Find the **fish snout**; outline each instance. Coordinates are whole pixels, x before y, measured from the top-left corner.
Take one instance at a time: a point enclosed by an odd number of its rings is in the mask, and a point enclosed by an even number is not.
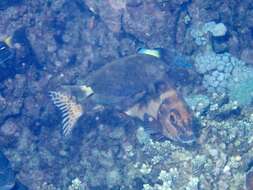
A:
[[[195,130],[194,130],[196,126],[195,124],[195,120],[191,121],[185,124],[182,128],[182,130],[178,130],[178,138],[179,142],[186,144],[191,144],[196,142],[197,138],[197,136]]]
[[[158,113],[158,119],[163,129],[163,135],[172,140],[181,143],[186,144],[190,144],[196,142],[197,139],[195,131],[195,120],[192,115],[191,111],[181,104],[177,104],[177,106],[173,106],[170,104],[167,103],[169,102],[164,101],[160,107]]]

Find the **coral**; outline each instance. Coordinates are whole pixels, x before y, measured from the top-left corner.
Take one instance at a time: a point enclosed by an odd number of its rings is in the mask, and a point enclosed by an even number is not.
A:
[[[195,115],[199,115],[203,113],[205,111],[206,111],[210,104],[210,100],[211,101],[209,97],[205,95],[199,94],[193,94],[195,95],[188,96],[184,99],[193,111],[194,109]]]
[[[116,186],[120,186],[121,182],[121,177],[122,177],[118,169],[116,168],[113,169],[106,174],[106,181],[109,188],[112,188]]]
[[[74,178],[76,179],[72,180],[71,184],[68,188],[68,190],[86,190],[87,188],[86,184],[82,182],[81,182],[79,178]]]
[[[199,52],[194,56],[195,64],[197,72],[203,76],[202,84],[205,89],[211,94],[227,94],[231,101],[235,101],[239,103],[240,106],[245,106],[250,104],[252,100],[252,83],[253,79],[252,75],[253,69],[246,64],[246,63],[227,52],[223,53],[215,53],[216,49],[215,44],[211,48],[211,39],[208,35],[209,31],[213,37],[220,37],[226,35],[227,29],[225,25],[221,23],[216,24],[215,22],[206,22],[208,23],[201,24],[192,28],[191,34],[194,39],[196,44],[202,48],[202,51]]]
[[[203,78],[202,85],[206,88],[208,92],[213,93],[221,94],[223,93],[227,93],[229,97],[232,101],[236,101],[242,106],[250,104],[252,99],[252,84],[253,78],[251,74],[253,70],[252,68],[247,66],[244,62],[234,57],[230,53],[216,54],[211,51],[206,51],[205,53],[196,55],[195,64],[197,71],[201,74],[203,74]]]
[[[211,36],[219,37],[224,36],[226,34],[227,30],[226,26],[222,23],[217,23],[217,24],[214,22],[209,22],[205,24],[204,25],[204,33],[210,32],[213,35]]]
[[[177,173],[177,169],[175,168],[174,168],[169,171],[171,172],[167,172],[163,170],[161,170],[159,175],[158,178],[158,179],[162,181],[162,185],[158,184],[155,184],[154,187],[153,187],[148,184],[144,184],[143,186],[143,190],[172,190],[172,181],[175,176],[176,178]]]
[[[238,74],[238,76],[241,75],[246,75],[245,79],[238,79],[238,81],[233,84],[230,83],[229,86],[229,93],[228,91],[229,96],[232,101],[236,101],[240,104],[238,105],[242,105],[246,106],[251,104],[249,103],[252,103],[253,97],[253,77],[252,75],[253,69],[248,68],[246,72],[243,72],[243,74]],[[251,75],[250,73],[251,71]],[[246,74],[247,73],[249,74]]]
[[[252,66],[253,66],[253,50],[249,48],[244,48],[246,49],[242,50],[241,56],[241,60],[242,60],[246,63]]]
[[[208,22],[202,25],[200,25],[193,27],[190,34],[194,39],[196,44],[200,46],[202,45],[206,45],[209,41],[209,37],[208,35],[210,32],[212,36],[216,37],[220,37],[225,35],[227,31],[227,30],[226,26],[222,23],[216,23],[212,21],[213,22]]]
[[[200,138],[201,146],[196,152],[194,150],[188,151],[175,146],[168,142],[155,142],[146,137],[144,139],[139,138],[143,146],[142,149],[145,159],[145,163],[141,164],[138,164],[136,168],[142,172],[143,177],[143,181],[149,179],[149,182],[145,182],[143,185],[143,190],[178,189],[181,190],[185,189],[189,190],[196,189],[238,189],[242,187],[244,182],[244,171],[242,168],[244,156],[252,154],[246,151],[249,147],[252,147],[252,131],[250,126],[253,120],[244,119],[240,120],[233,118],[228,120],[216,121],[213,118],[209,119],[211,112],[207,111],[207,116],[199,118],[203,127],[204,127]],[[208,99],[211,108],[204,108],[207,109],[214,109],[214,104],[213,99]],[[206,98],[204,97],[199,97],[196,101],[193,98],[193,102],[200,102]],[[198,111],[198,103],[193,103],[193,109]],[[145,134],[141,127],[136,135]],[[215,112],[222,112],[223,108],[218,106]],[[233,152],[236,148],[237,152]],[[213,176],[221,176],[217,178]]]
[[[149,174],[152,170],[152,167],[150,165],[146,164],[142,164],[141,169],[140,167],[140,172],[145,175]]]
[[[171,168],[168,172],[164,170],[161,170],[157,179],[161,181],[161,184],[159,183],[156,184],[152,186],[153,185],[145,184],[143,186],[143,190],[171,190],[175,189],[173,182],[179,180],[180,177],[177,168]],[[196,190],[198,189],[199,179],[200,178],[194,177],[190,177],[188,184],[185,186],[185,190]]]
[[[137,130],[136,136],[138,141],[139,141],[140,144],[145,144],[149,143],[150,139],[149,135],[148,135],[143,127],[139,127]]]

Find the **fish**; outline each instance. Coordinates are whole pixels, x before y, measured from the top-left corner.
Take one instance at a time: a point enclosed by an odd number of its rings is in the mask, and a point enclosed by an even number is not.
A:
[[[71,86],[66,86],[66,91],[51,91],[50,96],[54,104],[59,108],[62,113],[62,117],[63,131],[64,135],[69,135],[81,116],[93,111],[103,110],[103,107],[110,107],[131,117],[134,117],[144,121],[147,115],[152,120],[157,121],[161,129],[161,134],[171,140],[186,143],[190,143],[195,141],[193,115],[183,98],[172,84],[170,83],[171,79],[167,75],[168,65],[156,56],[160,54],[152,51],[145,51],[149,53],[146,55],[144,50],[142,53],[125,57],[107,64],[101,68],[95,71],[88,76],[79,84]]]

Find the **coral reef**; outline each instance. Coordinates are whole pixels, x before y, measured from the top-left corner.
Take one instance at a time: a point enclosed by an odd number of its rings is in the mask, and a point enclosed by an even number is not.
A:
[[[203,79],[202,84],[204,88],[206,88],[209,93],[228,94],[229,98],[233,101],[237,101],[240,105],[244,106],[249,105],[252,101],[252,92],[253,94],[252,85],[252,75],[253,69],[245,64],[244,62],[234,57],[228,53],[217,54],[210,50],[206,50],[204,53],[200,53],[196,55],[195,61],[196,71],[203,75]]]
[[[194,55],[194,59],[197,72],[203,76],[202,83],[203,87],[211,94],[227,94],[231,101],[237,101],[241,106],[245,106],[251,104],[252,100],[252,76],[253,68],[246,64],[246,63],[227,52],[223,53],[215,53],[215,45],[211,43],[211,39],[209,39],[213,36],[218,37],[223,36],[227,33],[227,29],[223,23],[216,24],[213,22],[207,22],[209,23],[200,24],[196,27],[191,30],[191,34],[196,44],[200,47],[198,52]],[[211,37],[208,34],[209,32]]]
[[[0,149],[9,160],[18,180],[32,190],[96,190],[100,189],[117,190],[160,190],[164,189],[193,190],[250,189],[252,185],[253,121],[252,96],[253,89],[252,60],[253,37],[252,32],[253,23],[252,0],[237,1],[233,0],[218,1],[214,0],[170,0],[116,0],[95,1],[91,0],[60,0],[50,1],[38,0],[34,1],[20,0],[9,1],[3,0],[0,4],[0,38],[1,42],[0,57]],[[182,146],[174,142],[161,139],[155,140],[150,136],[147,126],[135,118],[122,118],[112,112],[100,113],[94,117],[83,118],[77,122],[78,126],[69,137],[64,137],[61,132],[61,116],[50,100],[48,91],[54,91],[61,85],[73,85],[93,71],[115,59],[135,53],[140,47],[172,49],[192,60],[191,67],[196,69],[199,78],[194,84],[186,81],[183,86],[177,85],[199,121],[197,143],[192,146]]]

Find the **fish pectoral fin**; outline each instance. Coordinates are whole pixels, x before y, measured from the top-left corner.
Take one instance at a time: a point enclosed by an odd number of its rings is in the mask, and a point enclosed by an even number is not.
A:
[[[51,91],[50,90],[49,94],[55,106],[58,107],[61,112],[62,116],[63,132],[64,135],[69,135],[73,129],[76,123],[80,117],[83,113],[83,110],[80,104],[77,103],[73,97],[65,94],[61,92]]]
[[[142,120],[143,122],[144,118],[144,114],[145,114],[143,110],[140,110],[139,105],[140,104],[137,104],[133,106],[124,112],[125,114],[131,117],[136,117]]]
[[[157,123],[155,121],[153,122],[144,122],[144,129],[145,131],[149,136],[152,140],[159,141],[163,141],[168,139],[163,135],[161,130],[161,126],[157,125],[159,124]]]

